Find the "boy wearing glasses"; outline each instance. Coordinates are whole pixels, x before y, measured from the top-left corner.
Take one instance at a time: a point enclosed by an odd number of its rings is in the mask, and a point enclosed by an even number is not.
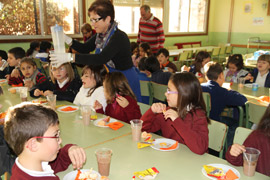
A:
[[[78,169],[82,167],[86,159],[85,153],[83,149],[75,145],[70,144],[66,145],[62,148],[59,147],[62,141],[60,137],[59,124],[58,116],[54,110],[41,105],[24,103],[13,107],[10,107],[8,111],[4,129],[5,139],[16,154],[18,155],[13,166],[11,179],[29,180],[34,179],[59,180],[55,173],[66,170],[72,162],[73,168]]]

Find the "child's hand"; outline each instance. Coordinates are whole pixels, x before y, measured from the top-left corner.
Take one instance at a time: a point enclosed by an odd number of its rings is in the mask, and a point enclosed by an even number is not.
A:
[[[161,113],[166,110],[166,105],[161,103],[154,103],[151,107],[152,112],[157,113]]]
[[[120,96],[116,98],[117,103],[123,108],[127,107],[129,104],[128,100],[122,96]]]
[[[8,75],[5,75],[6,80],[9,80],[10,78],[10,74],[6,74]]]
[[[28,87],[29,89],[33,87],[32,86],[35,84],[30,80],[26,80],[28,81],[24,81],[25,87]]]
[[[240,155],[242,153],[246,151],[245,148],[245,146],[238,144],[234,144],[231,146],[230,153],[231,155],[236,157]]]
[[[179,117],[178,112],[172,109],[168,109],[168,110],[163,112],[165,119],[168,119],[169,118],[173,121],[177,118]]]
[[[13,69],[11,74],[11,78],[12,77],[18,78],[20,75],[20,73],[18,69]]]
[[[253,79],[253,76],[249,73],[245,78],[245,80],[249,80]]]
[[[71,146],[68,150],[68,154],[71,161],[74,169],[78,169],[82,168],[82,167],[86,160],[86,155],[84,149],[78,146],[74,145],[75,146]]]
[[[190,67],[188,67],[185,65],[184,64],[181,68],[181,72],[187,71],[188,73],[190,71]]]
[[[37,88],[34,92],[34,96],[39,96],[43,95],[43,91],[41,91],[38,89]]]
[[[103,109],[103,108],[102,104],[98,101],[96,100],[93,107],[95,110],[102,109]]]
[[[45,96],[52,95],[53,93],[53,91],[47,90],[42,94]]]

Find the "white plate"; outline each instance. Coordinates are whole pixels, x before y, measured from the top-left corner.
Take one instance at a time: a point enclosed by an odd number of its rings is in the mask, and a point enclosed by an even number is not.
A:
[[[250,88],[252,88],[252,84],[246,84],[243,86]]]
[[[103,120],[105,118],[100,118],[102,119],[98,119],[94,121],[94,125],[98,127],[108,128],[110,126],[104,126],[98,125],[98,122]],[[110,123],[115,122],[117,122],[117,120],[112,118],[110,118],[110,121],[106,124]]]
[[[168,148],[176,143],[176,141],[171,139],[161,138],[157,138],[159,139],[155,139],[153,142],[153,145],[151,147],[154,149],[161,151],[171,151],[175,150],[179,148],[179,142],[178,145],[175,149],[165,150],[159,149],[162,148]],[[161,146],[160,143],[166,143],[166,145],[165,146]]]
[[[208,164],[206,165],[212,166],[217,168],[221,168],[224,172],[226,175],[226,173],[230,168],[239,178],[235,180],[239,180],[240,179],[240,175],[239,171],[232,167],[224,164]],[[203,175],[204,175],[210,179],[214,180],[218,179],[217,178],[209,176],[207,174],[204,168],[202,168],[202,171]]]
[[[17,94],[18,92],[19,94],[19,89],[22,87],[11,87],[13,88],[9,88],[8,91],[12,91],[10,90],[15,89]]]
[[[80,108],[78,106],[68,105],[64,106],[62,106],[58,108],[57,107],[57,111],[65,113],[71,113],[76,111]],[[69,111],[63,111],[61,110],[67,107],[77,108],[75,109],[77,110]]]
[[[73,171],[69,173],[64,176],[63,180],[75,180],[76,176],[78,172],[77,170],[75,171]],[[101,176],[99,173],[93,170],[92,169],[92,174],[97,174],[98,176],[96,180],[100,180]],[[80,171],[82,172],[89,171],[89,169],[81,169]]]
[[[7,79],[0,79],[0,83],[6,83],[7,81]]]
[[[43,104],[47,104],[49,102],[45,99],[36,99],[31,101],[32,103]]]

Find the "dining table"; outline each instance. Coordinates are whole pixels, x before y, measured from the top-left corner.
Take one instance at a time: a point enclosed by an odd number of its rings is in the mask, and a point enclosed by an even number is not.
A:
[[[201,50],[212,51],[214,47],[215,48],[218,46],[203,46],[201,47],[196,47],[188,48],[174,49],[167,50],[169,51],[169,55],[172,57],[175,57],[179,55],[179,54],[185,52],[183,51],[188,51],[192,50],[194,54],[197,50]]]
[[[107,127],[98,127],[95,120],[91,121],[88,126],[84,125],[80,116],[79,107],[78,110],[71,112],[65,112],[55,109],[59,117],[62,145],[69,144],[76,144],[84,148],[87,158],[86,162],[83,167],[83,169],[92,169],[98,172],[98,168],[95,151],[100,148],[108,148],[112,149],[112,155],[109,179],[112,180],[125,180],[132,179],[134,172],[145,170],[149,168],[155,167],[159,172],[155,179],[158,180],[196,179],[205,180],[210,178],[205,175],[203,168],[203,165],[216,164],[223,166],[228,166],[240,174],[240,179],[265,180],[269,180],[269,177],[257,172],[253,177],[248,177],[243,174],[243,167],[241,166],[237,167],[232,165],[225,160],[206,153],[202,155],[195,154],[185,145],[179,143],[179,147],[171,151],[161,151],[150,146],[142,148],[138,148],[137,143],[132,140],[132,136],[130,124],[122,122],[124,126],[117,130],[114,130]],[[2,106],[0,112],[4,112],[11,106],[21,103],[20,97],[18,93],[13,94],[9,91],[11,87],[5,83],[1,83],[4,93],[3,95],[0,95],[0,103]],[[61,180],[69,173],[74,171],[71,165],[67,170],[57,173],[57,174]],[[59,108],[63,106],[77,106],[67,101],[57,101],[56,106]],[[163,137],[152,133],[152,138],[156,140]],[[97,113],[98,120],[107,116],[99,114]],[[28,96],[28,101],[31,102],[36,99]]]

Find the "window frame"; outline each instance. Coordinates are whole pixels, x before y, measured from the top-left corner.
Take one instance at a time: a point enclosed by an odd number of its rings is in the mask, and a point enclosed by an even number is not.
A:
[[[44,40],[48,40],[52,41],[52,39],[51,35],[0,35],[0,43],[15,43],[17,42],[22,43],[27,42],[31,42],[34,40],[38,40],[42,41]],[[86,18],[85,1],[87,0],[78,0],[79,5],[79,13],[78,11],[79,17],[80,21],[79,19],[80,26],[85,22]],[[77,40],[82,40],[83,38],[81,34],[81,33],[79,34],[71,34],[69,35],[73,38],[79,39]]]
[[[169,15],[164,10],[165,9],[169,9],[169,2],[167,1],[163,1],[163,24],[164,31],[165,37],[174,37],[191,36],[195,36],[208,35],[209,24],[209,20],[210,6],[211,0],[208,0],[208,6],[206,12],[207,12],[205,25],[206,27],[205,32],[168,32],[168,21]],[[51,35],[0,35],[0,43],[4,43],[25,42],[30,42],[34,40],[41,40],[39,41],[46,40],[52,40]],[[86,0],[79,0],[79,11],[80,25],[81,25],[86,22],[87,22],[87,13],[88,14],[86,9],[88,9],[86,6]],[[79,40],[82,40],[83,38],[81,34],[70,34],[70,37],[75,38]],[[138,34],[136,33],[132,33],[134,34],[128,34],[129,39],[133,39],[137,38]]]

